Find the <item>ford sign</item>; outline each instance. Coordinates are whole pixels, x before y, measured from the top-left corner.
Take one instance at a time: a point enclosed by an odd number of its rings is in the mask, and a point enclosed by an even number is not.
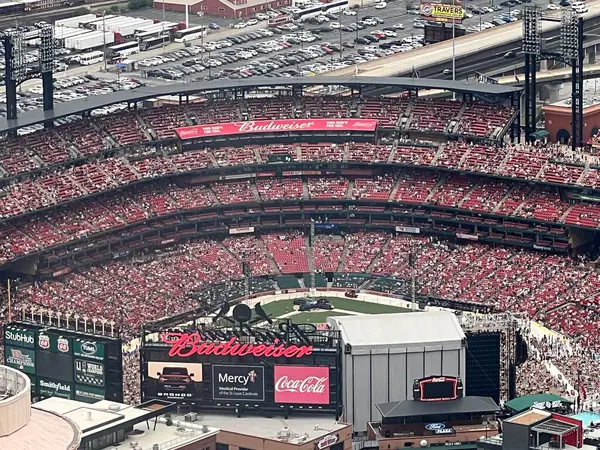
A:
[[[446,425],[442,423],[430,423],[432,424],[427,424],[425,427],[426,430],[431,431],[441,430],[446,428]]]

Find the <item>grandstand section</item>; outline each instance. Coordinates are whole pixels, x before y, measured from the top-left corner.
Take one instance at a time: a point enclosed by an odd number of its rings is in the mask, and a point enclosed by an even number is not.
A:
[[[465,310],[514,311],[579,340],[585,352],[595,352],[599,335],[596,325],[600,281],[592,263],[597,256],[597,230],[600,225],[600,173],[597,159],[573,154],[559,146],[538,146],[508,143],[510,132],[517,133],[518,114],[512,101],[517,90],[488,85],[447,84],[460,93],[457,100],[425,100],[414,95],[419,88],[432,87],[429,80],[368,80],[359,84],[327,78],[330,82],[353,87],[351,95],[315,95],[301,89],[312,81],[224,82],[217,93],[205,91],[191,99],[186,96],[199,90],[191,85],[167,87],[183,92],[181,105],[141,102],[159,95],[158,89],[129,96],[130,111],[99,118],[84,117],[95,104],[71,104],[55,112],[60,116],[84,115],[23,137],[7,137],[0,151],[0,268],[2,277],[14,279],[14,311],[51,310],[113,322],[128,339],[138,336],[141,325],[161,317],[213,309],[224,302],[281,290],[309,291],[312,281],[320,290],[369,292],[394,299],[411,297],[410,253],[414,254],[417,302]],[[198,135],[181,140],[177,129],[255,126],[258,121],[268,121],[271,127],[258,133]],[[125,396],[130,403],[139,396],[138,353],[125,354]],[[372,131],[340,129],[337,125],[316,129],[279,129],[278,123],[307,123],[319,119],[322,123],[377,122]],[[340,314],[394,312],[350,299],[331,300]],[[321,322],[331,313],[295,313],[299,322]],[[277,317],[290,313],[290,304],[264,305]],[[97,102],[119,103],[125,97],[109,96]],[[25,114],[18,121],[41,119]],[[5,130],[23,123],[5,124]]]

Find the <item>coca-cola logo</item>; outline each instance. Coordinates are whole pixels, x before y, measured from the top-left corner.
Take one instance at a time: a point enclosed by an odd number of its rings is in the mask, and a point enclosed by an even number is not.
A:
[[[274,370],[275,378],[274,388],[275,394],[275,403],[281,403],[304,404],[329,404],[329,367],[289,366],[275,366]]]
[[[284,376],[276,381],[275,390],[279,392],[315,393],[322,394],[325,390],[328,379],[327,377],[319,377],[311,376],[304,379],[292,379],[286,376]]]

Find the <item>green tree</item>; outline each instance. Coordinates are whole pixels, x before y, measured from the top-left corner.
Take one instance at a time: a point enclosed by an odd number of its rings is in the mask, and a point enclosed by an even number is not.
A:
[[[72,12],[73,17],[74,16],[82,16],[88,14],[89,14],[90,10],[86,7],[81,7],[76,9]]]

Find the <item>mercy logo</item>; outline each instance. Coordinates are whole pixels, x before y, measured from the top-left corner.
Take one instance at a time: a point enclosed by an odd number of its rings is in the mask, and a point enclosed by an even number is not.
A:
[[[224,373],[219,373],[218,376],[219,383],[238,384],[244,386],[248,385],[248,383],[255,383],[258,376],[254,370],[252,370],[246,375],[233,375],[226,372]]]

